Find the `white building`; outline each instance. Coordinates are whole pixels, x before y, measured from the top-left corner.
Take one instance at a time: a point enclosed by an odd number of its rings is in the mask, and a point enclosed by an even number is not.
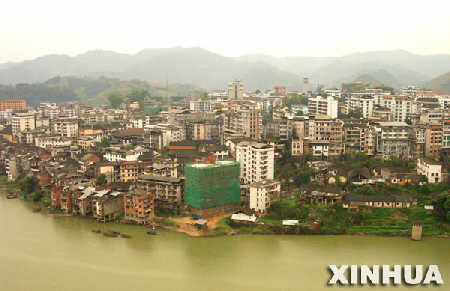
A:
[[[77,117],[66,117],[62,118],[59,118],[52,121],[52,133],[59,136],[66,137],[77,137],[78,135],[78,121]]]
[[[104,159],[110,162],[120,162],[124,161],[129,162],[137,161],[139,157],[143,154],[143,149],[139,147],[136,147],[136,149],[127,151],[127,150],[111,148],[107,149],[105,154],[103,155]]]
[[[11,121],[12,127],[12,133],[15,137],[18,133],[35,129],[36,125],[35,119],[35,115],[32,113],[17,113],[15,114],[14,114]]]
[[[238,144],[236,148],[236,159],[240,164],[240,176],[242,184],[249,184],[267,179],[272,180],[274,179],[274,147],[269,144],[245,141]]]
[[[422,175],[424,175],[427,179],[428,183],[441,183],[442,181],[442,165],[439,163],[435,161],[428,159],[418,159],[417,164],[417,174]]]
[[[202,112],[206,111],[207,112],[211,111],[211,103],[207,100],[191,100],[190,103],[190,110],[193,111],[198,112]]]
[[[264,180],[262,181],[253,183],[249,185],[250,190],[250,194],[249,205],[250,209],[254,211],[259,213],[263,213],[267,211],[271,204],[276,201],[279,201],[280,197],[280,193],[281,187],[279,181],[269,180]]]
[[[391,110],[391,120],[393,121],[402,122],[406,121],[409,116],[412,112],[412,100],[406,97],[383,96],[380,100],[379,98],[380,106],[385,107]]]
[[[351,96],[349,100],[347,101],[346,106],[346,112],[347,114],[351,112],[357,110],[361,110],[362,116],[366,119],[367,119],[372,116],[373,116],[373,110],[375,101],[373,96]]]
[[[326,115],[332,118],[337,118],[338,114],[338,101],[334,99],[334,98],[330,96],[326,97],[317,96],[308,99],[308,108],[309,114],[313,114]]]
[[[72,139],[66,138],[67,137],[55,136],[36,136],[34,140],[35,142],[36,147],[45,148],[51,148],[65,146],[71,146],[73,142]]]

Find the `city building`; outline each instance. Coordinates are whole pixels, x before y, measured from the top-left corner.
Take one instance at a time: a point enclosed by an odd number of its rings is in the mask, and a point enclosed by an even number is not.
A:
[[[234,100],[243,99],[243,92],[244,94],[243,88],[243,84],[241,80],[235,80],[229,84],[228,87],[228,97],[230,100]]]
[[[236,161],[240,163],[240,178],[242,184],[250,184],[264,180],[274,180],[274,146],[268,144],[249,141],[243,141],[236,145]]]
[[[417,162],[417,174],[422,175],[426,177],[428,183],[441,183],[442,181],[442,166],[440,163],[435,161],[431,159],[426,158],[424,159],[418,159]]]
[[[314,115],[325,115],[329,117],[334,119],[337,118],[338,114],[338,101],[334,99],[334,98],[330,96],[326,97],[316,96],[317,97],[312,97],[308,99],[308,110],[309,114]]]
[[[12,117],[11,123],[12,127],[12,132],[13,136],[17,136],[19,132],[20,133],[26,131],[30,131],[34,129],[35,129],[36,125],[35,120],[35,115],[32,113],[15,113]]]
[[[377,143],[376,147],[378,152],[382,155],[384,159],[389,159],[394,157],[399,158],[410,158],[410,127],[407,123],[403,122],[378,122],[376,126],[377,130]]]
[[[210,101],[206,100],[191,100],[190,103],[190,110],[196,112],[200,112],[207,111],[207,112],[211,111],[211,105]]]
[[[186,205],[188,205],[193,213],[201,215],[206,215],[215,213],[224,210],[228,210],[239,207],[241,194],[240,192],[239,173],[239,163],[231,161],[221,161],[214,164],[187,164],[185,167],[185,189],[184,200]]]
[[[25,110],[27,109],[27,105],[26,100],[22,99],[2,99],[4,100],[0,100],[0,111],[15,110]]]
[[[261,180],[263,181],[256,182],[249,185],[249,205],[250,209],[256,212],[261,213],[265,213],[273,202],[280,200],[280,193],[281,187],[279,181],[269,180]]]

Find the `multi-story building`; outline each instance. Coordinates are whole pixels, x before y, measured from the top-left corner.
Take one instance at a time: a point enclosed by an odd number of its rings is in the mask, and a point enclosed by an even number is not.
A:
[[[425,156],[428,157],[434,158],[438,157],[442,146],[442,140],[443,128],[442,124],[427,124],[425,128]]]
[[[403,122],[407,120],[409,116],[412,112],[412,102],[410,98],[405,97],[383,96],[379,101],[381,102],[377,105],[387,108],[391,110],[391,120],[397,122]]]
[[[324,157],[335,156],[339,155],[343,153],[344,147],[343,121],[337,119],[333,119],[327,116],[314,116],[316,117],[309,120],[309,143],[310,153],[314,156],[320,156]]]
[[[271,204],[272,203],[280,200],[280,191],[281,189],[279,181],[269,180],[262,180],[264,181],[257,182],[250,184],[249,189],[250,187],[249,194],[249,205],[250,209],[254,211],[259,213],[263,213],[267,211]]]
[[[185,192],[184,196],[185,204],[189,206],[194,214],[205,214],[218,211],[216,209],[231,209],[239,206],[241,196],[239,178],[239,163],[231,161],[221,161],[214,164],[187,164],[185,167]]]
[[[418,159],[417,162],[417,174],[422,175],[424,175],[427,179],[428,183],[441,183],[442,181],[442,166],[439,162],[433,161],[435,160],[424,158],[426,159]]]
[[[425,146],[426,126],[422,124],[415,124],[411,129],[411,142],[412,140],[411,147],[411,153],[414,157],[419,158],[424,156],[425,154]]]
[[[124,219],[130,221],[134,221],[139,224],[147,224],[151,222],[154,217],[155,213],[154,195],[150,192],[142,189],[136,188],[127,193],[124,197]]]
[[[362,95],[364,96],[352,96],[347,100],[346,105],[346,112],[347,114],[353,111],[360,110],[363,117],[366,119],[373,116],[373,115],[375,100],[373,96],[368,96]]]
[[[450,118],[444,118],[442,121],[442,150],[445,150],[443,151],[448,152],[450,149]]]
[[[308,108],[309,114],[316,115],[326,115],[330,117],[331,118],[337,118],[338,114],[338,101],[334,99],[334,98],[330,96],[326,97],[317,96],[308,99]]]
[[[378,122],[376,126],[378,134],[377,135],[377,151],[382,155],[384,159],[389,159],[393,157],[398,157],[409,158],[410,154],[410,127],[407,123],[403,122]]]
[[[243,84],[241,80],[235,80],[229,84],[228,87],[228,98],[231,100],[235,100],[244,98],[243,97]]]
[[[61,118],[57,118],[53,119],[52,124],[52,133],[59,136],[66,137],[77,137],[78,135],[78,121],[77,117],[59,117]]]
[[[15,110],[26,110],[27,106],[26,100],[22,99],[2,99],[4,100],[0,100],[0,111]]]
[[[376,128],[372,126],[369,126],[365,127],[360,140],[361,142],[360,148],[363,153],[369,156],[372,156],[376,154],[377,133]]]
[[[144,174],[139,176],[138,184],[141,189],[144,189],[154,195],[155,205],[159,208],[174,209],[181,205],[184,200],[184,180],[181,178],[167,176],[155,175],[150,175]]]
[[[252,103],[244,102],[237,105],[235,110],[227,114],[225,117],[224,125],[225,129],[231,130],[239,134],[240,136],[258,140],[260,139],[263,131],[262,126],[262,117],[261,112],[257,105]]]
[[[242,184],[249,184],[267,179],[272,180],[274,179],[274,146],[265,143],[249,142],[245,141],[238,144],[236,148],[236,159],[240,164],[240,176]]]
[[[32,113],[17,113],[15,114],[14,114],[11,121],[12,127],[12,132],[13,136],[17,136],[18,133],[35,129],[36,125],[35,120],[35,115]]]
[[[211,105],[210,101],[206,100],[191,100],[190,103],[190,110],[196,112],[201,112],[205,111],[207,112],[211,111]]]
[[[357,153],[361,151],[362,149],[361,145],[363,145],[362,140],[364,137],[364,133],[367,126],[366,124],[360,123],[345,123],[343,127],[344,139],[344,152],[347,153]]]

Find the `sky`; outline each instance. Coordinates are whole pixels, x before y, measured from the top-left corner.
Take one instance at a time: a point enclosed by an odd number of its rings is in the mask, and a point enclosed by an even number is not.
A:
[[[91,50],[100,49],[133,54],[145,48],[180,47],[200,47],[227,56],[237,56],[247,54],[265,54],[277,56],[340,56],[358,52],[401,49],[420,54],[450,54],[450,1],[444,0],[376,0],[330,0],[290,1],[240,0],[214,1],[186,0],[182,1],[166,0],[128,1],[78,0],[55,1],[49,0],[0,1],[0,63],[26,60],[49,54],[65,54],[73,56]]]

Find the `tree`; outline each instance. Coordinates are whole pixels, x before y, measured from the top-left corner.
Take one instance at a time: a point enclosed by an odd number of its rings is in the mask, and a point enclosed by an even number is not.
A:
[[[23,191],[27,194],[29,194],[35,191],[38,187],[38,180],[36,177],[32,176],[28,176],[25,180],[21,186],[22,191]]]
[[[294,177],[294,183],[295,183],[297,187],[300,187],[302,185],[309,184],[311,179],[311,174],[308,172],[301,171],[298,175]]]
[[[127,97],[129,102],[138,102],[140,106],[140,108],[143,108],[145,96],[146,97],[150,96],[150,94],[147,90],[143,89],[139,89],[131,92]]]
[[[106,176],[105,174],[101,174],[97,176],[96,181],[96,185],[101,186],[105,185],[107,181],[106,180]]]
[[[107,98],[112,108],[118,108],[124,100],[123,99],[123,98],[119,92],[114,92],[109,95],[108,96]]]

